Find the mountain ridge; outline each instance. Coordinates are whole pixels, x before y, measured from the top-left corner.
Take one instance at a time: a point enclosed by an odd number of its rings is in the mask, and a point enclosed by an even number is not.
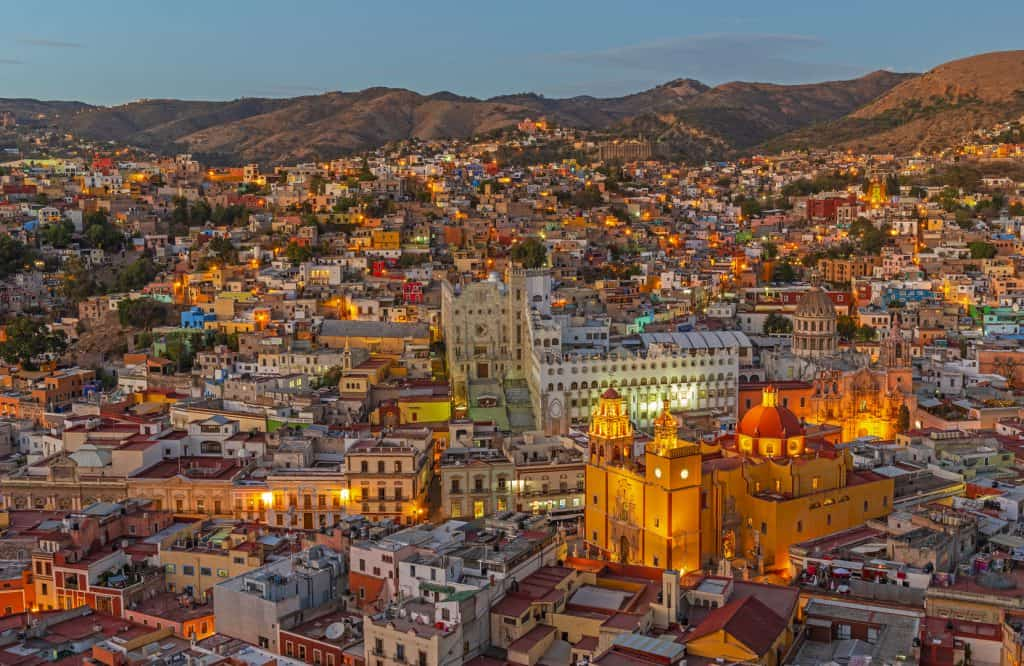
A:
[[[694,160],[717,158],[753,150],[808,146],[816,147],[899,148],[938,142],[1024,107],[1024,91],[1011,87],[1024,80],[1024,50],[984,54],[945,63],[921,75],[877,70],[855,79],[789,85],[772,83],[734,81],[712,86],[690,78],[676,78],[652,88],[616,97],[579,96],[552,99],[529,91],[479,99],[444,90],[425,95],[409,89],[376,86],[357,91],[333,91],[287,98],[247,97],[226,101],[147,99],[109,107],[66,101],[0,99],[0,112],[9,112],[28,127],[49,126],[86,138],[123,143],[160,151],[192,152],[216,163],[308,161],[373,148],[404,139],[468,138],[507,128],[527,117],[545,117],[557,124],[598,131],[607,137],[643,135],[654,141],[661,155]],[[927,138],[908,139],[916,131]]]

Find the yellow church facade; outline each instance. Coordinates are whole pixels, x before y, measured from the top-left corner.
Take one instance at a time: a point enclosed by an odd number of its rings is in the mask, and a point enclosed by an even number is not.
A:
[[[695,444],[677,441],[675,417],[665,411],[655,424],[655,437],[638,456],[634,451],[634,437],[624,402],[614,389],[609,389],[601,398],[593,416],[590,429],[590,451],[586,472],[587,503],[584,516],[587,541],[603,558],[626,563],[638,563],[686,572],[699,568],[700,544],[701,452]]]
[[[734,440],[703,448],[677,439],[675,419],[667,410],[659,417],[654,438],[642,452],[634,451],[634,438],[627,419],[616,415],[623,410],[618,394],[603,396],[592,417],[590,451],[586,475],[585,540],[593,554],[623,562],[689,571],[699,568],[738,567],[757,572],[788,570],[789,545],[852,527],[890,512],[894,481],[873,473],[854,471],[850,451],[822,443],[808,446],[802,425],[792,412],[776,404],[777,392],[770,386],[764,392],[761,405],[749,410],[739,425]]]

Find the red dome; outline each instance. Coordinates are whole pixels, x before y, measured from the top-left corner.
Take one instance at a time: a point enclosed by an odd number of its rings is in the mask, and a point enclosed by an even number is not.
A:
[[[609,399],[619,399],[620,397],[619,393],[613,387],[609,387],[601,396],[602,398]]]
[[[804,435],[804,429],[796,415],[785,407],[777,406],[767,406],[763,404],[751,408],[744,416],[740,422],[737,429],[740,434],[755,438],[775,438],[779,439]]]

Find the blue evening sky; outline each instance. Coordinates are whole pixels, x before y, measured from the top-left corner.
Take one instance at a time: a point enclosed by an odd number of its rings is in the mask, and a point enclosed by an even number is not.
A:
[[[674,78],[689,77],[713,84],[739,79],[791,83],[855,77],[873,70],[922,71],[947,60],[988,51],[1024,48],[1019,29],[1024,13],[1022,0],[990,0],[968,3],[945,0],[797,0],[712,2],[685,0],[556,0],[536,1],[364,0],[91,0],[8,0],[0,4],[0,97],[29,97],[115,104],[141,98],[229,99],[244,96],[292,96],[332,90],[356,90],[375,85],[406,87],[426,94],[442,90],[482,97],[529,90],[550,96],[615,95],[637,91]]]

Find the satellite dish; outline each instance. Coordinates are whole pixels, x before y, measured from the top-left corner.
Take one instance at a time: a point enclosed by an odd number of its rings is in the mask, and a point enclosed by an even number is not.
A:
[[[338,640],[345,634],[345,625],[340,622],[335,622],[328,626],[325,631],[325,637],[330,640]]]

